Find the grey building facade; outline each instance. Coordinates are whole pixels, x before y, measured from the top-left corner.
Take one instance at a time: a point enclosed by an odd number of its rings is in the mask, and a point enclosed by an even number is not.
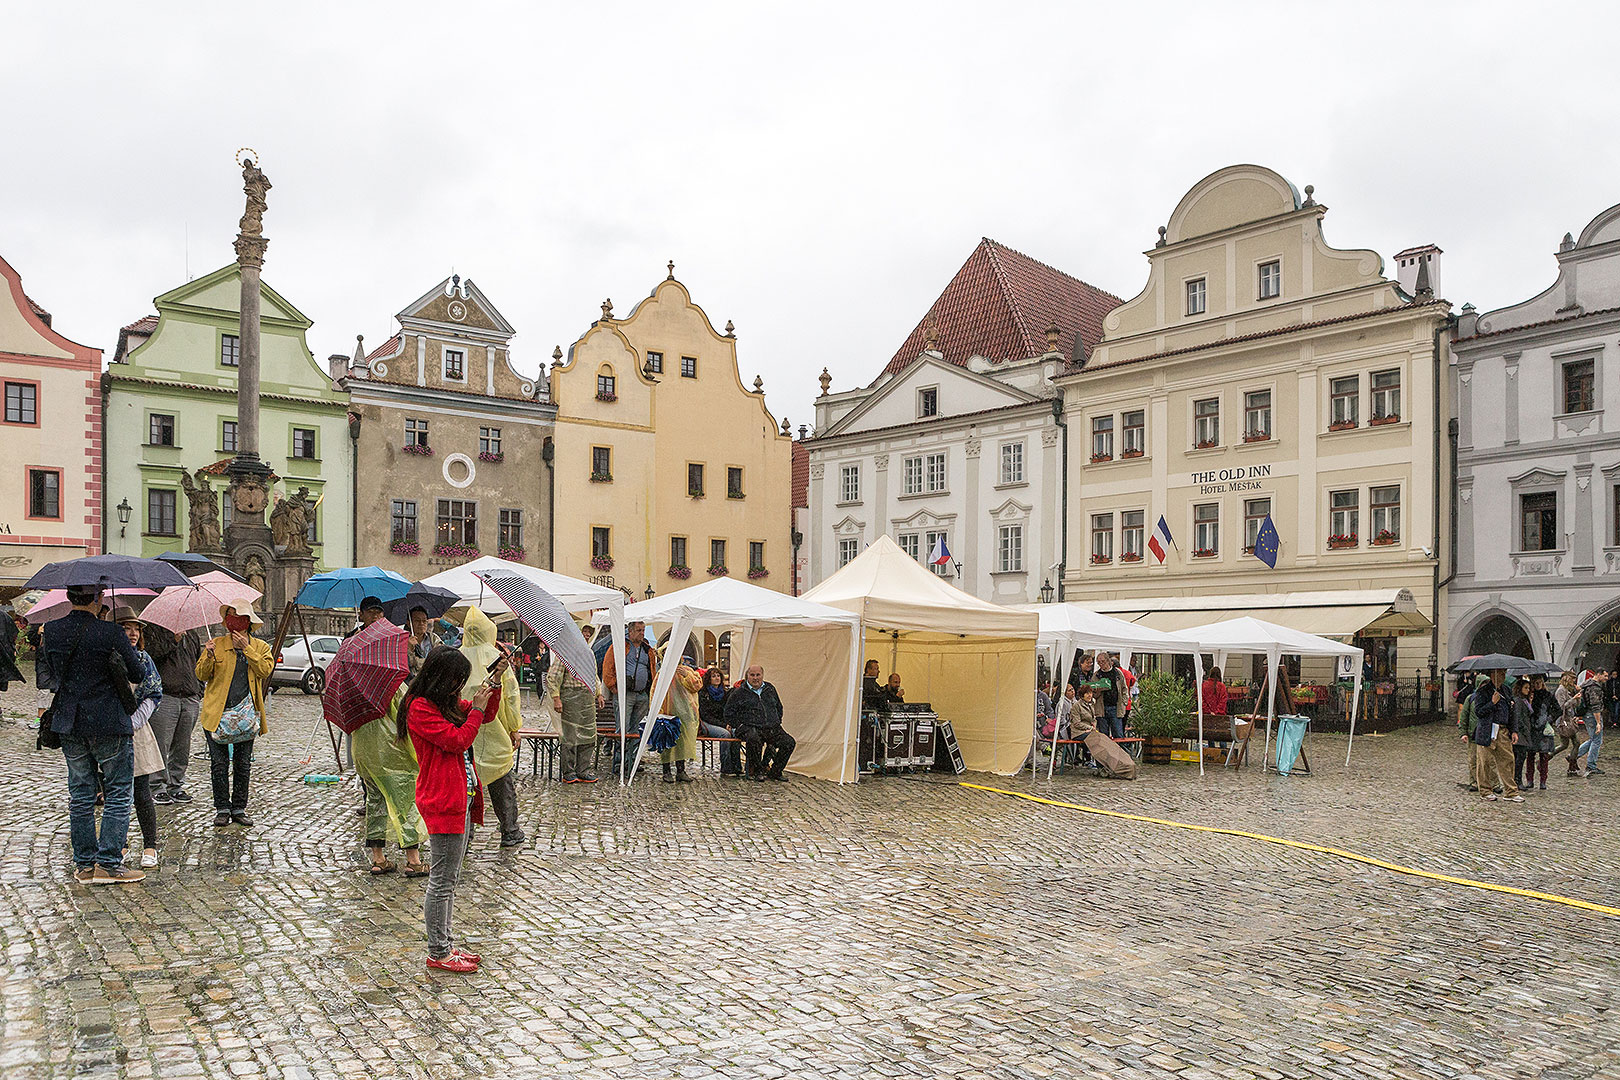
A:
[[[1483,314],[1463,309],[1452,348],[1457,406],[1457,575],[1450,585],[1451,651],[1455,656],[1492,651],[1518,653],[1570,666],[1614,668],[1620,653],[1620,209],[1619,204],[1598,215],[1577,237],[1566,234],[1557,253],[1558,275],[1551,287],[1526,301]]]

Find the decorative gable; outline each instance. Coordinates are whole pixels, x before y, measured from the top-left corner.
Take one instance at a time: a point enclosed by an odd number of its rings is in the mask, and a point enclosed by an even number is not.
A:
[[[940,419],[1035,402],[1041,399],[998,380],[947,362],[936,353],[925,352],[902,371],[888,378],[858,406],[832,426],[824,435],[834,436],[913,424],[936,417]],[[933,392],[932,402],[936,410],[932,417],[925,415],[923,400],[925,390]]]
[[[1009,498],[999,506],[990,511],[991,518],[997,525],[1018,523],[1028,520],[1032,507]]]

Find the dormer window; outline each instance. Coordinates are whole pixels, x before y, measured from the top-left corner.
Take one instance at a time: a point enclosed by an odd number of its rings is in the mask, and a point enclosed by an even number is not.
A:
[[[1186,315],[1191,316],[1203,314],[1206,310],[1206,278],[1198,278],[1186,282],[1185,288],[1186,294]]]
[[[921,419],[938,415],[938,387],[928,387],[918,391],[918,415]]]
[[[1272,260],[1258,265],[1258,299],[1263,300],[1278,298],[1281,293],[1281,273],[1280,260]]]
[[[465,350],[446,348],[443,352],[443,378],[455,381],[465,381]]]

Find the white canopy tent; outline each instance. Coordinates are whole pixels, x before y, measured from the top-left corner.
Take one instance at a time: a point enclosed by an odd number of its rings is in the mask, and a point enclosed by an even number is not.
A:
[[[421,583],[455,592],[463,602],[477,607],[488,615],[510,615],[511,610],[478,575],[492,573],[508,573],[519,577],[560,600],[570,612],[607,610],[617,670],[624,671],[626,616],[626,599],[624,593],[615,588],[584,581],[494,556],[483,556],[424,579]],[[625,717],[625,688],[621,680],[618,691],[618,717]],[[621,721],[621,758],[625,739]]]
[[[1174,635],[1216,655],[1218,666],[1224,667],[1224,656],[1229,653],[1266,655],[1268,668],[1267,732],[1261,765],[1266,761],[1275,713],[1276,689],[1280,657],[1284,654],[1317,657],[1354,657],[1354,689],[1350,721],[1350,746],[1347,750],[1346,765],[1349,761],[1362,686],[1360,661],[1364,650],[1325,638],[1279,626],[1249,616],[1180,631]]]
[[[1202,694],[1196,691],[1203,678],[1201,648],[1184,637],[1166,633],[1097,613],[1078,603],[1024,605],[1024,609],[1034,612],[1039,619],[1040,629],[1038,643],[1042,650],[1056,650],[1057,687],[1067,686],[1075,652],[1082,649],[1103,649],[1120,652],[1122,663],[1128,664],[1133,652],[1191,654],[1196,672],[1195,696],[1200,747],[1203,741]],[[1058,734],[1054,724],[1048,779],[1054,772]],[[1200,774],[1204,768],[1200,752]]]
[[[1019,770],[1030,746],[1038,619],[1033,612],[980,600],[924,568],[887,536],[881,536],[857,557],[802,598],[859,615],[866,651],[885,651],[891,671],[899,672],[912,700],[930,702],[938,714],[953,725],[967,768],[1011,775]]]
[[[793,772],[839,782],[853,782],[857,777],[857,744],[852,742],[859,706],[861,635],[859,618],[851,613],[728,578],[718,579],[631,605],[625,611],[626,621],[671,626],[665,656],[678,659],[689,635],[696,629],[733,630],[741,644],[733,649],[733,674],[740,676],[754,661],[763,665],[785,704],[788,729],[797,743],[791,763]],[[663,662],[649,701],[663,703],[672,685],[678,662]],[[643,738],[630,771],[632,780],[646,746]]]

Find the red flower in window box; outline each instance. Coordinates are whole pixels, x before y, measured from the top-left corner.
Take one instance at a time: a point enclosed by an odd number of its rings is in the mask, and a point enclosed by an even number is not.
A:
[[[422,456],[432,456],[434,452],[430,446],[411,443],[413,444],[407,444],[402,448],[405,453]]]
[[[763,567],[754,567],[749,570],[747,575],[749,580],[759,580],[768,577],[769,571]]]
[[[599,392],[595,395],[596,400],[609,403],[616,402],[617,398],[616,393],[604,392]]]
[[[1370,426],[1380,426],[1400,422],[1400,417],[1398,413],[1385,416],[1375,416],[1370,419]]]
[[[1196,441],[1193,445],[1193,450],[1198,450],[1214,448],[1219,445],[1218,440],[1205,440],[1201,441]]]
[[[1331,423],[1328,429],[1330,432],[1334,432],[1354,429],[1358,426],[1356,421],[1350,420],[1344,420]]]
[[[1112,560],[1110,556],[1095,553],[1090,556],[1090,561],[1091,565],[1105,565],[1111,563]]]
[[[671,565],[667,571],[667,575],[673,579],[680,580],[686,580],[690,578],[691,574],[691,570],[688,566],[682,565]]]
[[[1342,549],[1355,547],[1358,543],[1358,536],[1354,533],[1349,534],[1331,534],[1327,539],[1328,549]]]
[[[420,554],[420,545],[414,541],[394,541],[390,547],[391,553],[398,556],[416,556]]]
[[[710,565],[707,572],[712,576],[719,577],[729,575],[729,569],[725,566],[721,564]]]
[[[1120,563],[1134,563],[1142,561],[1142,554],[1135,552],[1126,552],[1120,556]]]
[[[1120,458],[1125,459],[1140,458],[1144,456],[1144,451],[1140,450],[1126,450],[1121,453]]]
[[[1099,463],[1113,460],[1113,456],[1110,454],[1093,454],[1090,458],[1090,463]]]
[[[524,560],[525,552],[524,548],[518,547],[509,546],[498,548],[498,556],[503,559],[515,562],[521,562]]]
[[[590,562],[591,567],[596,570],[605,572],[611,570],[615,564],[615,561],[611,555],[597,555],[592,558]]]
[[[1217,553],[1214,549],[1204,548],[1195,548],[1192,552],[1192,558],[1210,558],[1215,557]]]
[[[1398,543],[1399,538],[1395,533],[1387,529],[1383,529],[1369,542],[1373,546],[1389,546]]]
[[[475,546],[445,542],[436,544],[433,549],[433,554],[437,556],[458,558],[462,557],[475,558],[480,554],[479,549]]]
[[[1243,436],[1243,442],[1246,444],[1270,441],[1272,437],[1269,432],[1246,432]]]
[[[499,463],[504,461],[504,452],[481,451],[479,455],[479,460],[484,462],[493,463]]]
[[[1255,549],[1253,545],[1246,545],[1241,549],[1243,555],[1252,555]]]

